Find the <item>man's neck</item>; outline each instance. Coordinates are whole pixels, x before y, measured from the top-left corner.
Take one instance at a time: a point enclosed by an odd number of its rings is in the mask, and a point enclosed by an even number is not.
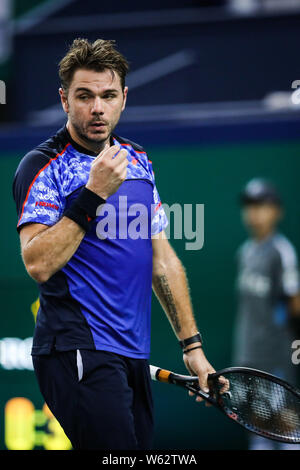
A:
[[[253,239],[258,243],[264,242],[265,241],[273,236],[274,232],[274,230],[273,229],[268,231],[262,232],[253,233]]]

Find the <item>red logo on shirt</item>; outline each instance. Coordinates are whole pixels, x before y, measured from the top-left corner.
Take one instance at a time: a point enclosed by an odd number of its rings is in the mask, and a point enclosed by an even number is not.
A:
[[[42,201],[36,201],[35,206],[39,206],[48,207],[58,210],[59,208],[60,207],[55,204],[51,203]]]

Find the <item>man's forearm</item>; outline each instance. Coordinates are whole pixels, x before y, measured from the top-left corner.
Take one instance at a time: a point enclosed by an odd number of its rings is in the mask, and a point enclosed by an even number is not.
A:
[[[174,254],[165,264],[156,267],[154,266],[152,282],[153,284],[153,289],[157,297],[165,311],[168,318],[173,328],[175,333],[179,340],[192,336],[198,331],[195,319],[193,314],[187,278],[183,267],[178,257]]]
[[[28,272],[37,282],[41,283],[47,281],[52,275],[63,267],[71,258],[85,235],[85,231],[76,223],[67,217],[63,217],[56,224],[36,234],[27,244],[22,253],[24,263]]]

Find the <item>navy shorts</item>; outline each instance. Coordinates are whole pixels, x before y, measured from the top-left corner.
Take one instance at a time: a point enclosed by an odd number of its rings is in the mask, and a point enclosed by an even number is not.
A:
[[[54,351],[49,355],[33,355],[33,364],[41,392],[48,406],[61,425],[71,442],[74,449],[82,450],[89,449],[150,449],[152,444],[153,426],[153,405],[151,387],[151,381],[148,361],[144,359],[133,359],[113,353],[104,351],[82,350],[63,352]]]

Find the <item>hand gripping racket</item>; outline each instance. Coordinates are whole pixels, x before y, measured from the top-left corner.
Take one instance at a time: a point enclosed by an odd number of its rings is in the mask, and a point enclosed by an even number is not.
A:
[[[300,391],[276,376],[257,370],[249,368],[235,367],[223,369],[208,376],[209,393],[203,392],[200,388],[197,376],[182,375],[150,365],[150,373],[153,380],[169,383],[183,387],[199,396],[217,408],[234,421],[250,431],[267,438],[288,443],[300,443]]]

